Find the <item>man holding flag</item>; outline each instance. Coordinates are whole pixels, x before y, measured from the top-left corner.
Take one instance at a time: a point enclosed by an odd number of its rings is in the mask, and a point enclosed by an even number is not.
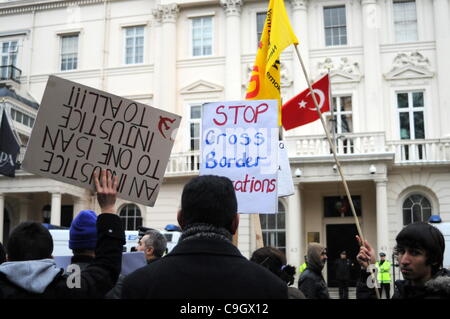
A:
[[[287,15],[283,0],[270,0],[266,20],[264,26],[251,76],[247,90],[246,99],[251,100],[274,99],[278,100],[279,107],[281,106],[280,83],[280,64],[279,57],[282,51],[291,44],[298,44],[298,41],[291,27],[289,19]],[[279,125],[281,125],[281,114],[279,111]]]

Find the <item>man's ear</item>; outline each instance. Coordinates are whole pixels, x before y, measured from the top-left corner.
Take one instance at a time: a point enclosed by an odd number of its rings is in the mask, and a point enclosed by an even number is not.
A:
[[[238,228],[239,224],[239,213],[236,213],[231,224],[231,233],[233,236],[236,232]]]
[[[149,256],[153,256],[154,254],[154,248],[152,247],[148,248],[145,249],[145,254]]]
[[[183,230],[185,225],[184,224],[183,215],[182,210],[179,210],[177,214],[177,219],[178,223],[182,230]]]

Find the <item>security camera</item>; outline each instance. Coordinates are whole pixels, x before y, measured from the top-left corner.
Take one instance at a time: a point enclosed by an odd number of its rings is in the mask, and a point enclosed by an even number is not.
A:
[[[297,168],[294,173],[296,177],[301,177],[302,173],[302,170],[299,168]]]
[[[372,164],[371,166],[370,164],[369,170],[370,174],[375,174],[377,170],[376,171],[376,167]]]
[[[336,172],[337,170],[337,165],[335,165],[337,164],[333,165],[333,171]]]

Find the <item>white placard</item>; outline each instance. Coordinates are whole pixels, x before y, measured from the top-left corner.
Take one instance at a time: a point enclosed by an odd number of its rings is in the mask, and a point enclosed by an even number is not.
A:
[[[278,116],[276,100],[247,100],[243,101],[234,101],[207,103],[202,106],[202,122],[201,153],[200,175],[213,175],[226,176],[232,180],[236,192],[239,213],[277,213],[278,187],[277,183],[278,165]]]

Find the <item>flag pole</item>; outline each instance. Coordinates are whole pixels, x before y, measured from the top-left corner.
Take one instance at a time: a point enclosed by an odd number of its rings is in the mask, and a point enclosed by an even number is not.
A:
[[[299,52],[297,45],[293,44],[300,63],[314,103],[318,114],[325,132],[332,151],[333,156],[345,190],[357,228],[358,234],[361,240],[361,246],[365,241],[355,209],[353,203],[346,180],[344,175],[339,161],[337,157],[335,145],[332,141],[332,139],[326,127],[326,124],[323,118],[315,95],[310,81],[303,61]],[[377,299],[381,299],[379,294],[377,278],[373,278],[375,277],[372,271],[370,271],[371,277],[376,283],[375,288]]]

